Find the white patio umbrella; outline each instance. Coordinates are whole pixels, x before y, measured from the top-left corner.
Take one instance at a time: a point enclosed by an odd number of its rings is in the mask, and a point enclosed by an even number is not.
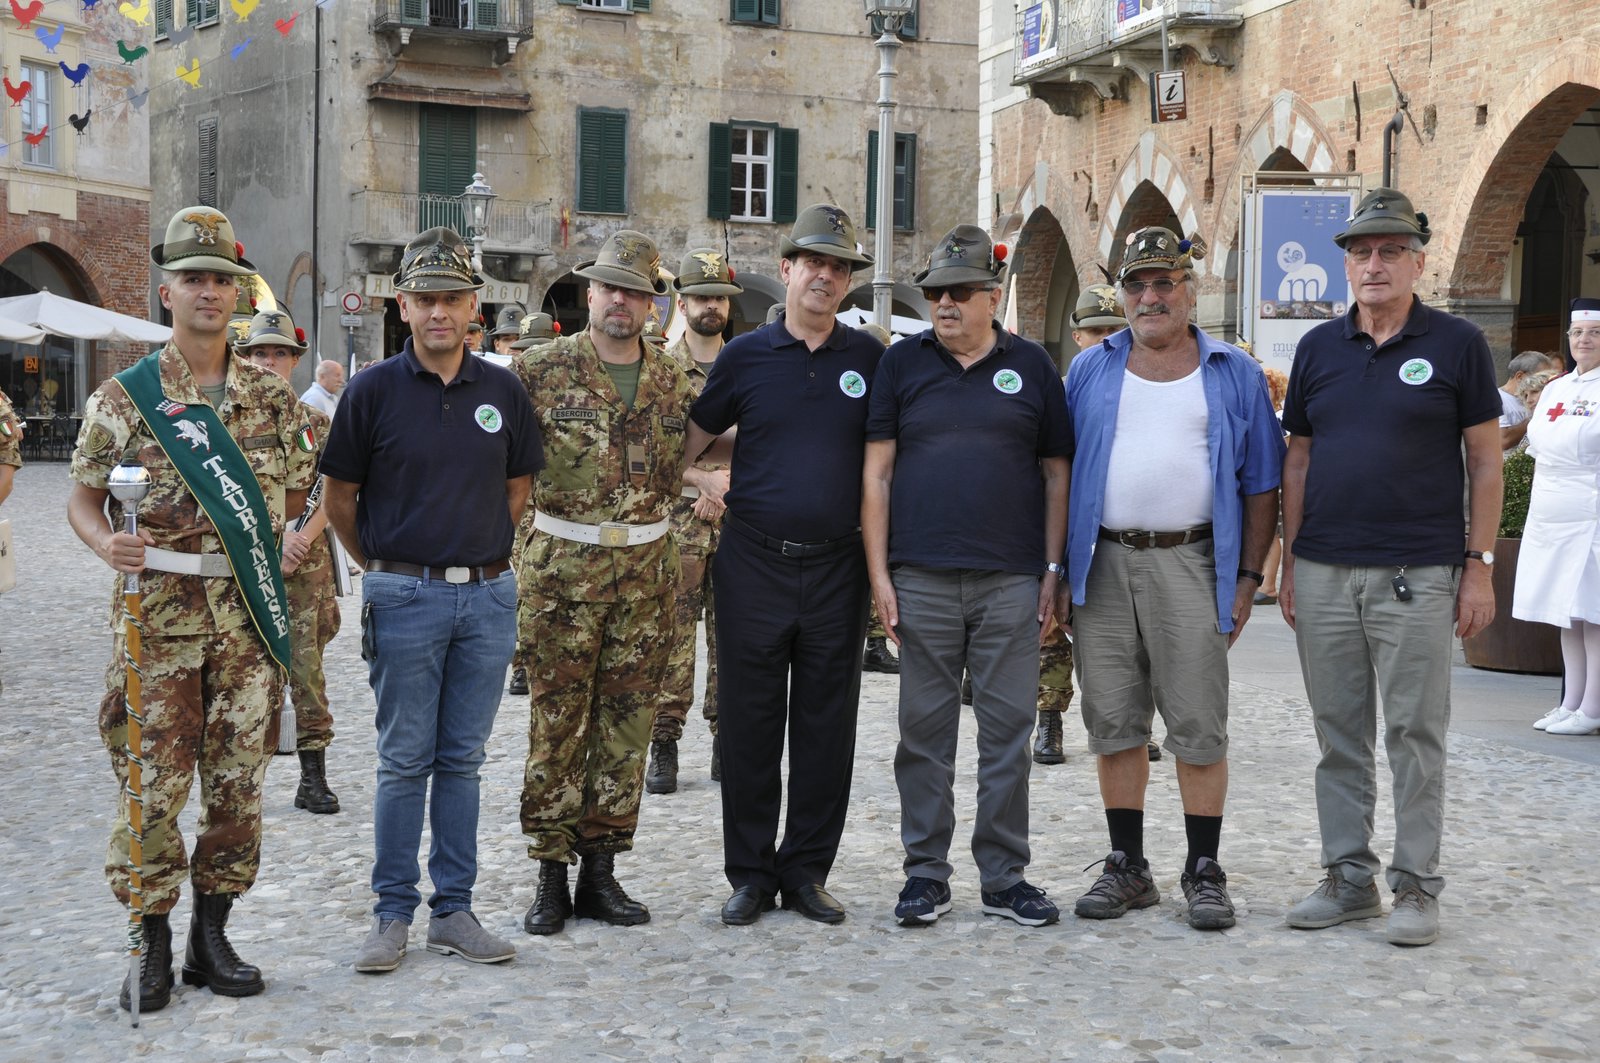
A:
[[[32,294],[0,299],[0,318],[9,323],[19,323],[52,335],[75,339],[148,343],[165,343],[173,333],[169,327],[40,290]],[[39,342],[34,339],[19,342]]]
[[[39,344],[44,338],[46,333],[39,329],[8,318],[0,317],[0,341],[10,341],[23,344]]]

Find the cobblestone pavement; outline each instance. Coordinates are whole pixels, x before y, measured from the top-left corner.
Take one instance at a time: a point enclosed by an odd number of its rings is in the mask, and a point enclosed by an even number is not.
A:
[[[890,917],[901,882],[893,769],[895,678],[866,677],[850,821],[830,887],[851,915],[831,929],[780,911],[745,929],[722,926],[718,788],[707,780],[709,742],[702,722],[691,715],[678,794],[647,798],[636,851],[618,859],[619,878],[654,914],[649,925],[623,930],[581,920],[556,937],[533,939],[519,929],[535,879],[516,825],[527,707],[507,696],[486,764],[477,914],[520,949],[513,964],[486,968],[424,951],[421,912],[402,968],[389,976],[355,975],[349,962],[368,925],[373,768],[372,701],[358,657],[353,608],[328,657],[338,732],[328,767],[344,812],[317,818],[291,807],[298,767],[287,757],[269,769],[264,867],[258,886],[235,909],[231,935],[242,956],[265,969],[267,993],[238,1001],[179,985],[171,1005],[132,1031],[117,1004],[125,921],[100,872],[116,787],[93,726],[109,642],[104,625],[112,580],[65,525],[65,465],[28,466],[3,511],[15,525],[21,585],[0,601],[0,817],[0,1059],[36,1061],[136,1059],[169,1052],[188,1060],[688,1059],[699,1060],[1468,1060],[1593,1059],[1600,1055],[1595,822],[1600,819],[1600,770],[1468,736],[1453,739],[1442,936],[1433,947],[1406,951],[1385,943],[1381,919],[1311,933],[1286,929],[1283,913],[1320,878],[1311,782],[1315,748],[1304,699],[1266,692],[1235,674],[1231,794],[1221,856],[1241,918],[1233,930],[1202,934],[1186,927],[1177,879],[1185,845],[1171,759],[1153,765],[1148,844],[1163,903],[1105,924],[1072,918],[1070,901],[1090,884],[1106,843],[1093,769],[1074,713],[1066,765],[1034,769],[1032,880],[1070,911],[1058,926],[1029,930],[979,914],[976,879],[963,840],[972,815],[974,755],[969,715],[959,770],[955,909],[931,929],[903,930]],[[1378,848],[1387,851],[1388,782],[1380,787]],[[187,925],[188,899],[175,912],[174,929]]]

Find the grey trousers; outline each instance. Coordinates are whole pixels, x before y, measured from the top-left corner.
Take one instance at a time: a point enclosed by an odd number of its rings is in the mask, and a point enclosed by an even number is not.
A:
[[[1398,570],[1392,566],[1344,566],[1298,560],[1293,564],[1297,646],[1321,754],[1315,777],[1323,865],[1361,886],[1374,880],[1382,865],[1372,847],[1376,793],[1375,747],[1377,706],[1381,694],[1385,727],[1384,738],[1392,776],[1395,823],[1394,851],[1386,879],[1396,892],[1409,880],[1434,897],[1443,889],[1443,878],[1437,874],[1442,836],[1454,615],[1459,569],[1454,566],[1416,566],[1405,569],[1413,599],[1396,601],[1390,582]]]
[[[1028,784],[1031,765],[1030,742],[1039,688],[1038,577],[980,570],[941,570],[900,565],[892,573],[898,601],[901,648],[899,719],[901,737],[895,755],[895,775],[900,795],[905,875],[947,881],[953,872],[948,856],[955,825],[953,785],[961,708],[960,691],[963,668],[971,673],[978,748],[977,810],[971,845],[983,891],[1000,892],[1021,881],[1030,859]]]

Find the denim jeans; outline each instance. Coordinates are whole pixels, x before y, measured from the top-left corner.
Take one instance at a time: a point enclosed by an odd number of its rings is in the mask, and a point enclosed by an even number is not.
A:
[[[477,868],[477,830],[479,815],[479,775],[515,642],[516,580],[510,570],[493,580],[462,584],[371,571],[363,577],[363,612],[371,626],[374,659],[369,661],[369,682],[375,692],[378,765],[374,805],[375,857],[371,881],[377,915],[410,923],[420,901],[418,855],[428,783],[432,777],[430,876],[435,891],[428,902],[435,915],[470,909]]]

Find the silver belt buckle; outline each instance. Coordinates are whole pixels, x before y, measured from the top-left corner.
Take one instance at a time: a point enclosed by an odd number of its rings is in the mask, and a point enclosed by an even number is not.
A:
[[[444,569],[444,580],[451,584],[464,584],[472,581],[472,568],[463,566],[454,566]]]
[[[602,522],[598,525],[599,531],[599,545],[615,548],[629,546],[628,534],[630,529],[629,525],[616,522]]]

